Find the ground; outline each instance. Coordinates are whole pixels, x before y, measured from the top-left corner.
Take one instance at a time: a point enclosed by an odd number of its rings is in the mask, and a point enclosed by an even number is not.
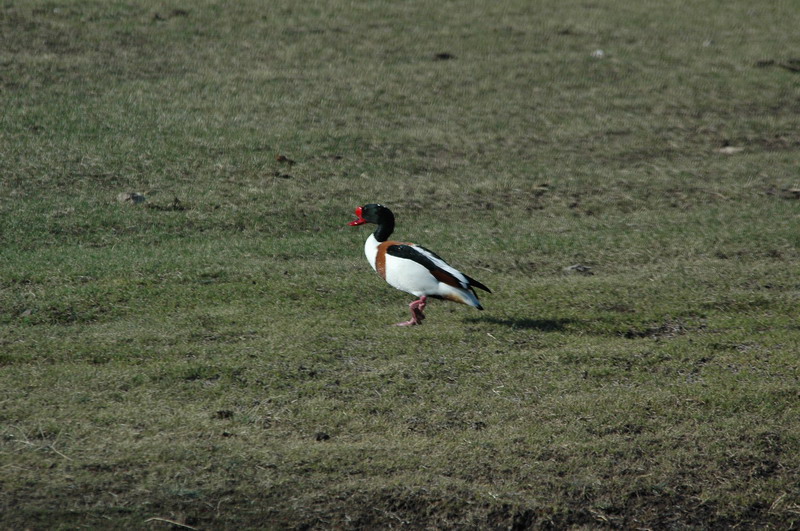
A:
[[[788,2],[504,2],[479,6],[469,2],[189,3],[32,0],[0,7],[0,242],[0,510],[7,528],[508,528],[793,528],[800,525],[800,415],[798,410],[800,158],[797,10]],[[367,227],[347,227],[356,206],[372,202],[388,204],[397,216],[396,238],[426,246],[494,291],[480,296],[486,311],[431,300],[422,327],[396,328],[412,299],[375,276],[362,253]]]

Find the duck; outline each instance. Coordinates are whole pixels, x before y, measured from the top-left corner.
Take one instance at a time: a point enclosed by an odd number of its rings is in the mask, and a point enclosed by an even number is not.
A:
[[[376,224],[377,228],[367,239],[364,246],[365,255],[371,266],[388,284],[397,289],[413,295],[418,298],[410,303],[411,319],[397,324],[397,326],[407,326],[420,325],[425,317],[424,312],[428,298],[442,299],[471,306],[479,310],[484,310],[475,292],[475,288],[491,293],[490,289],[480,282],[468,276],[450,265],[436,253],[414,243],[389,240],[395,228],[395,217],[391,210],[382,204],[372,203],[357,207],[355,211],[356,219],[348,223],[349,226],[357,226],[369,223]]]

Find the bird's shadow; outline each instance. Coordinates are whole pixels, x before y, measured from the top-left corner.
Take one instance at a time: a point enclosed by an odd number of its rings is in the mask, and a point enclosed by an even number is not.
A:
[[[513,329],[536,330],[544,332],[555,332],[565,330],[568,324],[575,322],[573,319],[541,319],[519,318],[510,318],[504,319],[487,316],[485,317],[473,318],[467,319],[471,322],[476,323],[486,323],[505,326]]]

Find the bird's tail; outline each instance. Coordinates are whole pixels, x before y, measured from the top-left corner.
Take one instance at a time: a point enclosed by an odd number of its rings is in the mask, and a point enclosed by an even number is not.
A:
[[[490,289],[486,286],[480,282],[466,275],[464,275],[468,282],[470,286],[471,287],[475,287],[483,290],[489,293],[492,293]]]

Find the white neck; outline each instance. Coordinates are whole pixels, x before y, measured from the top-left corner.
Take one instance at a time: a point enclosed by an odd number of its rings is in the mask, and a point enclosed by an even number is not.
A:
[[[375,237],[373,233],[368,238],[365,243],[364,250],[366,256],[369,262],[373,269],[377,271],[376,264],[376,260],[378,248],[380,244]]]

